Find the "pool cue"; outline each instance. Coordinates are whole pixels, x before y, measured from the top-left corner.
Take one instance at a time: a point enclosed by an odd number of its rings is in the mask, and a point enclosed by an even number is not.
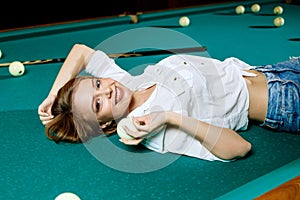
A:
[[[155,55],[172,54],[188,53],[195,52],[202,52],[207,50],[205,46],[201,46],[203,47],[199,47],[179,48],[175,49],[159,50],[155,50],[135,51],[126,53],[122,53],[108,54],[108,57],[113,58],[125,58],[134,57],[151,56]],[[21,61],[22,64],[27,65],[45,64],[52,63],[60,63],[64,62],[66,58],[53,58],[51,59],[38,60],[26,61]],[[7,67],[12,63],[0,63],[0,67]]]

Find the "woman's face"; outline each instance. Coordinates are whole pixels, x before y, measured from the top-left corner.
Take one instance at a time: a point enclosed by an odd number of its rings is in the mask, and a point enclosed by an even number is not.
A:
[[[82,79],[76,87],[73,98],[73,109],[75,109],[84,117],[89,120],[94,120],[96,115],[98,122],[106,122],[118,119],[122,117],[128,113],[128,109],[132,98],[132,91],[120,83],[112,79],[108,78],[102,78],[90,77],[92,78]]]

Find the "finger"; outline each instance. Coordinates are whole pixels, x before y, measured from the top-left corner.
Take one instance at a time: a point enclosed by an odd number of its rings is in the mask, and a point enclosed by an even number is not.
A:
[[[42,119],[49,120],[47,119],[52,119],[55,117],[52,115],[47,114],[49,113],[42,113],[42,114],[38,116]]]
[[[148,133],[149,131],[148,132],[149,126],[149,125],[148,123],[147,125],[145,120],[141,120],[135,119],[133,117],[133,124],[137,130]]]
[[[137,145],[144,139],[138,139],[128,140],[123,138],[122,137],[119,141],[127,145]]]
[[[49,116],[43,117],[40,116],[40,120],[43,121],[51,121],[53,118],[53,116]]]
[[[142,126],[146,125],[146,120],[144,118],[146,117],[141,116],[143,117],[132,117],[132,121],[134,122],[134,125],[138,126]]]
[[[38,112],[39,116],[44,117],[49,117],[49,114],[44,112]]]
[[[124,126],[124,130],[125,130],[127,134],[136,139],[142,138],[146,136],[148,133],[143,131],[134,131],[130,130],[127,126]]]
[[[52,121],[52,118],[48,120],[44,120],[43,119],[42,124],[45,125]]]
[[[42,116],[52,116],[51,109],[41,108],[43,109],[38,109],[38,114]]]
[[[39,115],[40,114],[44,113],[48,113],[48,110],[44,107],[39,107],[38,110]]]
[[[140,131],[138,132],[142,132],[147,133],[150,131],[148,131],[149,129],[149,125],[143,124],[145,123],[141,124],[139,123],[141,122],[135,122],[133,123],[136,129]]]
[[[44,125],[47,125],[50,121],[49,120],[47,121],[42,121],[43,126]]]

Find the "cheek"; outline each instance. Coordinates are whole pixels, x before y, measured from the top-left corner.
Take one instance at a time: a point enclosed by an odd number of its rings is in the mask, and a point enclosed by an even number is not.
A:
[[[124,114],[125,108],[123,107],[114,107],[111,111],[111,113],[114,119],[117,119],[123,116]]]
[[[110,101],[107,101],[103,102],[103,105],[101,110],[97,115],[97,119],[100,121],[105,122],[118,119],[124,116],[128,109],[128,100],[125,102],[123,102],[116,105],[118,106],[113,106]]]
[[[103,105],[101,111],[97,113],[97,119],[100,121],[105,122],[109,121],[113,119],[114,113],[115,112],[114,109],[113,109],[111,104],[106,101],[107,102],[103,102]]]

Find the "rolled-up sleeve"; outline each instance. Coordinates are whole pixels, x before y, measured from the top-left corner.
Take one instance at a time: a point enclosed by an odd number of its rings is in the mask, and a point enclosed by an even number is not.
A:
[[[108,57],[105,53],[99,50],[98,50],[93,53],[93,54],[85,69],[86,72],[96,77],[111,78],[118,81],[123,80],[125,76],[126,77],[130,76],[130,74],[119,66],[117,65],[113,59]]]

